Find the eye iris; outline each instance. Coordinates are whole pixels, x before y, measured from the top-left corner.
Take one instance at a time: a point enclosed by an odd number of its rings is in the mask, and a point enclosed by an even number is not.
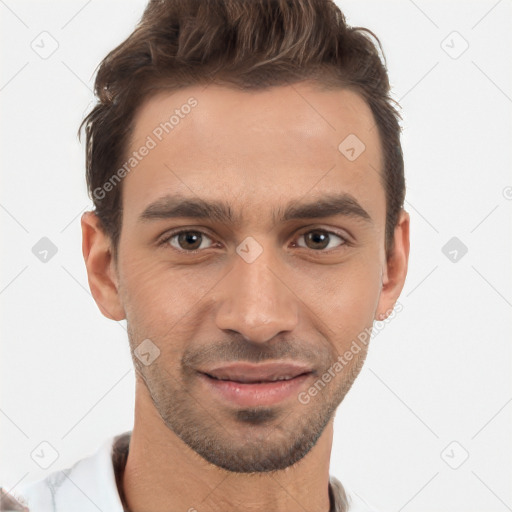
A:
[[[178,235],[178,242],[181,247],[188,250],[194,250],[200,247],[202,240],[202,235],[197,232],[183,232]],[[192,247],[188,246],[182,247],[183,243],[190,244],[188,243],[195,245]]]
[[[323,249],[328,246],[329,242],[329,234],[324,232],[312,231],[306,235],[306,245],[313,249]],[[313,241],[313,247],[310,247],[308,242]]]

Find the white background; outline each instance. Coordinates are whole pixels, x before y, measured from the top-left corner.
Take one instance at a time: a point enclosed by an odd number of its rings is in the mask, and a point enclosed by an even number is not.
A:
[[[510,0],[452,1],[350,1],[338,1],[350,24],[368,27],[378,35],[384,47],[395,97],[402,104],[407,187],[406,209],[411,213],[411,252],[408,278],[400,300],[405,309],[375,337],[363,371],[337,413],[331,472],[352,490],[383,511],[473,511],[502,512],[512,510],[511,425],[512,408],[511,365],[512,289],[511,262],[512,160],[512,4]],[[2,239],[0,294],[2,322],[0,430],[0,481],[6,489],[34,480],[94,452],[106,437],[131,429],[134,403],[134,379],[124,322],[117,323],[103,318],[90,295],[81,250],[80,214],[92,206],[85,189],[84,150],[76,138],[77,126],[91,106],[94,71],[101,58],[131,32],[146,3],[141,0],[26,1],[0,0],[1,75],[0,82],[2,186],[0,196]],[[43,441],[50,443],[60,456],[46,472],[29,455]],[[41,237],[48,237],[59,251],[45,264],[31,252]],[[454,263],[441,250],[455,236],[469,249]],[[54,44],[44,30],[59,44],[57,50],[44,60],[30,46],[44,36],[46,50]],[[459,58],[454,58],[464,47],[464,39],[470,46]]]

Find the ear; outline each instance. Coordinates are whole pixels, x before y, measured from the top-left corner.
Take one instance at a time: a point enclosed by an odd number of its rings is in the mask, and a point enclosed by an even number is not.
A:
[[[387,259],[382,278],[382,287],[375,320],[383,320],[390,315],[397,300],[403,288],[407,274],[410,244],[409,237],[410,218],[408,213],[402,209],[399,216],[398,222],[394,231],[394,249]]]
[[[88,275],[89,286],[94,299],[102,314],[107,318],[118,321],[125,319],[125,313],[118,292],[118,282],[111,250],[111,239],[103,230],[100,220],[94,212],[86,212],[81,216],[82,238],[82,251]]]

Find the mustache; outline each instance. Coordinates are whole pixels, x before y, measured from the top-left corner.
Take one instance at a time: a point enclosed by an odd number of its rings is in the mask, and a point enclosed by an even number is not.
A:
[[[278,340],[261,343],[239,338],[202,345],[191,350],[187,349],[182,356],[182,366],[186,369],[193,369],[203,367],[213,362],[242,362],[259,363],[265,361],[284,360],[316,366],[321,361],[327,361],[330,355],[327,349],[328,343],[322,343],[313,347],[300,340]]]

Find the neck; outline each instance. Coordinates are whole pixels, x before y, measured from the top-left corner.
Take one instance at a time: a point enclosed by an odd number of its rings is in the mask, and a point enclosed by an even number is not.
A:
[[[329,486],[329,466],[333,432],[333,418],[329,422],[316,444],[307,455],[293,465],[282,470],[266,473],[234,473],[209,463],[192,450],[165,425],[155,409],[145,388],[137,381],[134,428],[132,432],[128,457],[122,480],[124,496],[130,511],[176,512],[189,510],[235,512],[243,505],[243,509],[253,511],[294,512],[305,510],[313,512],[326,512],[330,511]]]

